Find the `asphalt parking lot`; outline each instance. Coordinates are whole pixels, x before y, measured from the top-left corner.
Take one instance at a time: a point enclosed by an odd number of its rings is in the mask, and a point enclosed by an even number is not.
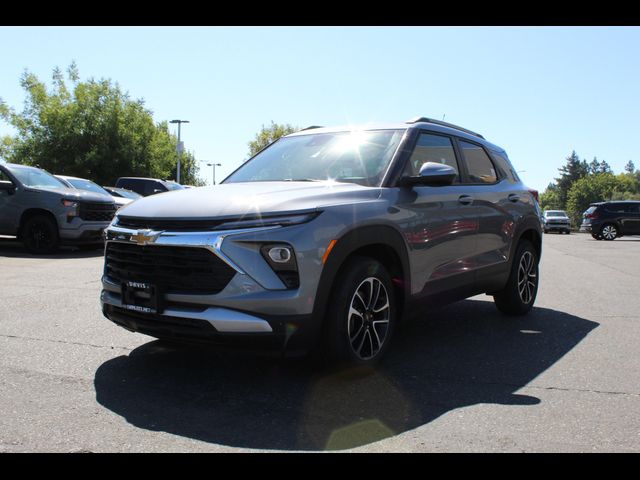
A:
[[[44,257],[29,256],[16,241],[0,239],[0,452],[217,452],[257,450],[298,451],[345,449],[367,452],[639,452],[640,443],[640,236],[608,242],[596,241],[584,234],[544,235],[540,288],[535,310],[527,317],[516,322],[500,315],[486,295],[423,314],[424,320],[404,326],[382,366],[374,372],[317,370],[305,362],[216,353],[208,350],[168,348],[151,338],[127,332],[103,318],[99,305],[102,253],[70,250]]]

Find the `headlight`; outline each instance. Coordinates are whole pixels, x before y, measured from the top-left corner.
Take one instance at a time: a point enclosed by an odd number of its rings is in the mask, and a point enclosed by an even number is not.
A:
[[[266,216],[256,218],[236,219],[227,221],[219,225],[216,229],[220,230],[237,229],[254,228],[270,226],[287,226],[296,225],[308,222],[317,217],[321,213],[316,211],[308,213],[284,215]]]
[[[63,198],[61,202],[63,206],[68,208],[66,214],[66,218],[68,223],[72,222],[73,218],[79,216],[79,204],[77,201]]]

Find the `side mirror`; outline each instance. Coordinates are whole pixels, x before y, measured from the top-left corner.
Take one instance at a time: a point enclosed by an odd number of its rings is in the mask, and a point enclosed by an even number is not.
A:
[[[10,181],[0,181],[0,191],[7,191],[9,195],[11,195],[16,192],[15,191],[15,185]]]
[[[405,176],[400,179],[400,186],[444,186],[451,185],[457,175],[456,169],[448,165],[432,162],[426,162],[421,167],[418,176]]]

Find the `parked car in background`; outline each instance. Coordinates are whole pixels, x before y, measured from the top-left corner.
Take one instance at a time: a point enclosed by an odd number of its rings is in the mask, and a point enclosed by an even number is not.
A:
[[[122,188],[113,187],[109,186],[103,186],[103,188],[109,192],[112,196],[117,197],[125,198],[133,200],[137,200],[143,196],[133,191]]]
[[[385,353],[403,314],[428,305],[448,303],[481,293],[492,295],[498,310],[508,315],[524,315],[533,307],[539,283],[538,263],[541,255],[541,214],[535,195],[519,178],[505,151],[468,129],[426,118],[419,118],[408,122],[374,126],[306,129],[281,138],[254,156],[217,186],[181,190],[142,199],[120,209],[107,231],[101,299],[104,316],[123,328],[161,338],[275,349],[295,355],[316,347],[331,358],[362,365],[375,364]]]
[[[626,235],[640,235],[640,201],[610,201],[606,202],[592,203],[589,207],[583,214],[583,220],[579,230],[582,232],[590,233],[595,240],[606,240],[610,241]]]
[[[136,177],[119,177],[116,182],[116,187],[131,190],[143,196],[147,196],[174,190],[181,190],[185,188],[183,186],[173,181],[150,178]]]
[[[133,200],[125,198],[114,196],[102,187],[90,180],[71,176],[59,175],[54,175],[70,188],[72,188],[89,191],[107,196],[113,200],[118,208],[130,203]]]
[[[38,254],[52,252],[61,244],[88,246],[102,245],[104,228],[108,226],[116,210],[116,206],[111,196],[83,190],[70,189],[61,181],[42,169],[17,164],[0,164],[0,234],[17,236],[29,252]]]
[[[571,230],[571,222],[566,212],[562,210],[547,210],[543,212],[543,223],[544,233],[547,233],[551,231],[556,231],[560,233],[565,233],[570,234]]]

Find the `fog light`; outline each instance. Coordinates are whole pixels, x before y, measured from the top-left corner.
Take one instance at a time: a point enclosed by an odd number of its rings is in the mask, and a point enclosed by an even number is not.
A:
[[[271,260],[277,263],[287,263],[291,260],[292,256],[291,250],[286,247],[279,246],[269,249],[268,254]]]

